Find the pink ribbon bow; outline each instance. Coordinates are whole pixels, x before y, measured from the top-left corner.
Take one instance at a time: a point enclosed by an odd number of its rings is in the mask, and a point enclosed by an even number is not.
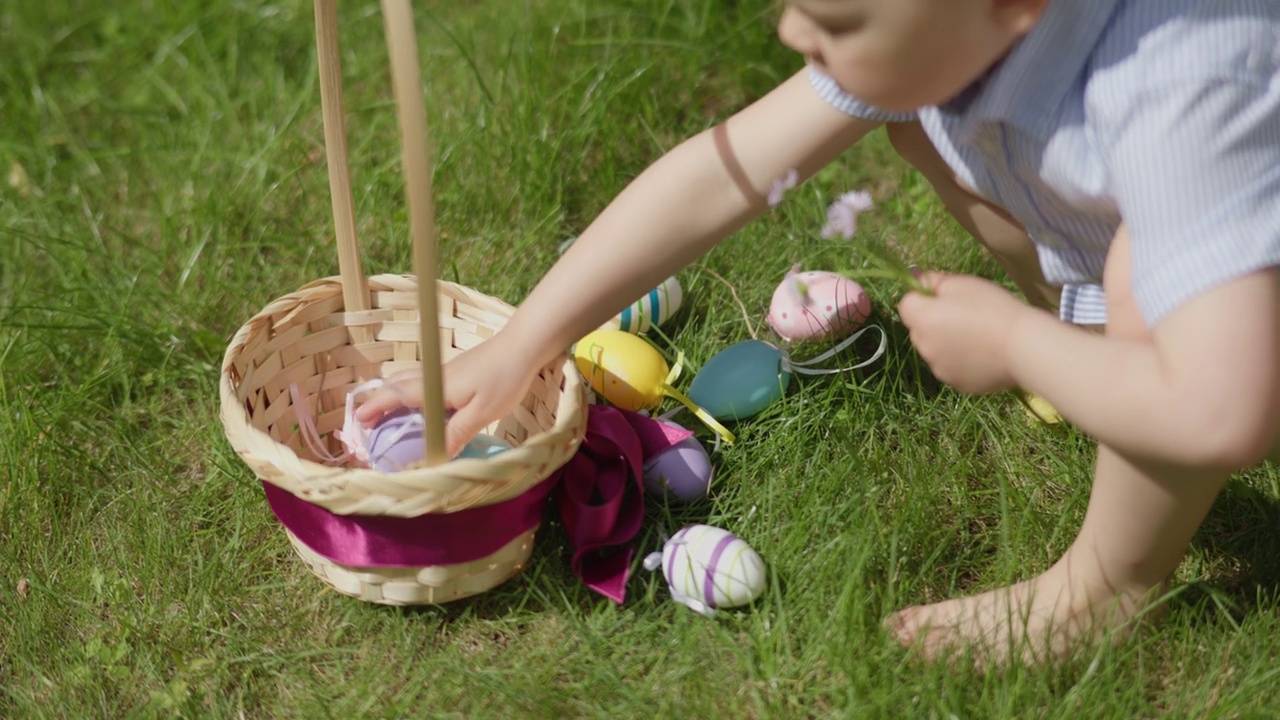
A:
[[[627,544],[641,528],[644,510],[643,467],[645,459],[653,457],[692,435],[690,431],[621,409],[597,405],[590,408],[586,436],[578,451],[553,477],[559,477],[557,500],[573,550],[571,569],[588,587],[618,603],[625,599],[625,586],[634,550]]]

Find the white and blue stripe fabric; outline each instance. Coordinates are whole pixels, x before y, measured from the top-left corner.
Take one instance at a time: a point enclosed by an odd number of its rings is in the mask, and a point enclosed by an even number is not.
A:
[[[1060,310],[1063,320],[1089,325],[1105,322],[1105,302],[1100,285],[1107,249],[1122,219],[1133,237],[1133,292],[1144,318],[1151,326],[1192,297],[1245,274],[1280,265],[1280,0],[1051,0],[1041,20],[990,73],[943,106],[921,108],[916,115],[935,146],[960,180],[1022,222],[1035,242],[1046,279],[1063,287]],[[813,88],[833,106],[852,115],[885,122],[909,120],[913,116],[882,112],[843,92],[831,78],[811,68]]]
[[[881,122],[905,122],[917,119],[916,113],[891,112],[882,110],[859,99],[845,92],[833,78],[810,66],[809,71],[809,78],[812,86],[825,101],[844,113],[864,119]]]

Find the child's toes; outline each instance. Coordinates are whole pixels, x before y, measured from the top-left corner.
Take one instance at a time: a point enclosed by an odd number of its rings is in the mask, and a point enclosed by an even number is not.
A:
[[[886,617],[882,624],[886,631],[900,644],[904,646],[910,646],[915,642],[918,625],[915,617],[919,608],[911,607],[893,613]]]

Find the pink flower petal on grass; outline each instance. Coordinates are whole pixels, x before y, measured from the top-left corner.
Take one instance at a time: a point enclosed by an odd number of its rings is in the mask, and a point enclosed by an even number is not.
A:
[[[871,194],[865,191],[852,191],[843,194],[828,207],[827,214],[827,221],[821,232],[822,239],[828,239],[838,234],[848,239],[853,237],[857,229],[857,215],[870,210],[873,204]]]
[[[768,205],[773,208],[781,203],[787,190],[795,188],[798,182],[798,174],[797,170],[793,168],[788,171],[783,177],[779,178],[772,183],[767,197]]]

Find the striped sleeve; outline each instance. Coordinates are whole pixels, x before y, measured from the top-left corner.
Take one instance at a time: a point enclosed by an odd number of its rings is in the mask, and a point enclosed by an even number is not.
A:
[[[1122,218],[1133,238],[1133,292],[1145,320],[1152,326],[1187,300],[1216,286],[1260,270],[1280,266],[1280,78],[1268,84],[1223,80],[1215,83],[1191,82],[1154,91],[1113,121],[1106,148],[1116,202]]]
[[[1095,284],[1067,283],[1062,286],[1059,314],[1062,320],[1071,324],[1097,326],[1105,325],[1107,321],[1106,299],[1102,286]]]
[[[916,113],[897,113],[884,111],[860,100],[844,91],[833,78],[810,65],[808,71],[811,84],[820,97],[838,110],[854,117],[877,122],[908,122],[916,119]]]
[[[1133,293],[1146,322],[1151,326],[1199,294],[1258,271],[1280,266],[1280,5],[1272,0],[1182,0],[1187,10],[1142,32],[1142,43],[1119,42],[1099,53],[1097,70],[1086,97],[1091,130],[1104,160],[1111,196],[1133,240]],[[1144,29],[1163,16],[1162,3],[1133,4],[1134,10],[1123,22]]]

